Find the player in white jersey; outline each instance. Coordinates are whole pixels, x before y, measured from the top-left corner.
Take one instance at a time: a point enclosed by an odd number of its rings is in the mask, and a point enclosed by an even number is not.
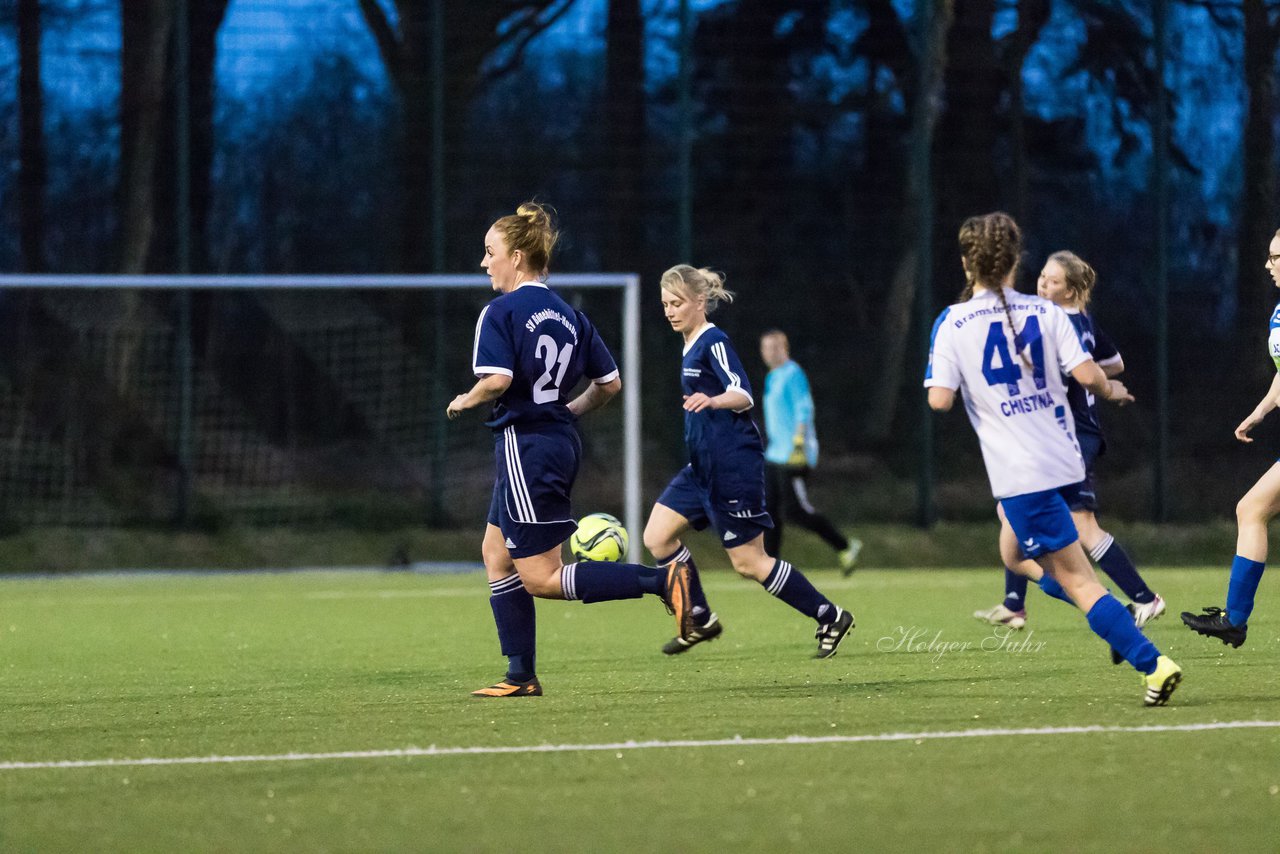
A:
[[[925,383],[930,407],[937,411],[951,410],[958,389],[978,437],[992,491],[1026,558],[1033,559],[1062,586],[1074,603],[1086,614],[1091,629],[1143,675],[1145,705],[1164,705],[1181,680],[1181,669],[1147,640],[1124,607],[1100,585],[1079,540],[1064,493],[1086,477],[1062,374],[1068,374],[1099,398],[1120,401],[1129,395],[1120,382],[1108,379],[1085,349],[1065,312],[1047,299],[1018,293],[1012,287],[1022,250],[1021,231],[1009,215],[999,212],[970,218],[961,225],[959,241],[967,283],[960,302],[943,311],[934,326]]]
[[[1268,524],[1280,511],[1280,460],[1277,460],[1255,483],[1239,501],[1236,508],[1238,527],[1236,550],[1231,567],[1225,607],[1208,607],[1199,615],[1187,611],[1180,614],[1184,624],[1201,635],[1217,638],[1237,649],[1245,642],[1256,593],[1265,569],[1268,549]],[[1280,303],[1271,313],[1268,346],[1277,371],[1267,392],[1251,413],[1235,428],[1235,438],[1249,444],[1254,440],[1248,435],[1270,412],[1280,406]],[[1265,266],[1276,287],[1280,287],[1280,231],[1277,231],[1270,242]]]
[[[1084,549],[1133,602],[1128,607],[1139,628],[1165,611],[1165,601],[1148,586],[1121,545],[1097,521],[1098,498],[1093,480],[1095,466],[1107,447],[1093,395],[1073,379],[1067,379],[1067,396],[1075,427],[1075,435],[1084,460],[1086,476],[1067,500]],[[1087,312],[1097,277],[1091,265],[1070,251],[1059,251],[1048,257],[1037,281],[1037,294],[1064,309],[1086,349],[1109,378],[1124,372],[1124,362],[1117,348]],[[1021,629],[1027,620],[1026,595],[1029,580],[1034,581],[1049,595],[1069,602],[1067,595],[1032,561],[1023,559],[1006,521],[1000,533],[1001,555],[1005,565],[1005,600],[993,608],[974,612],[975,617],[989,623]]]

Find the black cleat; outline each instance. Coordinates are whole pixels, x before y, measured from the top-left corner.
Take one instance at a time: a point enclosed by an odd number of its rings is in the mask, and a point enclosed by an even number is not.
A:
[[[687,563],[675,561],[668,565],[663,594],[661,598],[669,613],[676,617],[677,637],[687,639],[691,636],[695,627],[692,612],[692,604],[690,600],[690,568]]]
[[[1182,611],[1181,618],[1184,624],[1199,634],[1217,638],[1237,649],[1245,642],[1247,635],[1247,624],[1237,626],[1230,622],[1224,609],[1216,607],[1206,607],[1203,614],[1198,615]]]
[[[662,647],[662,653],[669,655],[674,655],[682,653],[699,643],[717,638],[723,632],[723,627],[716,614],[712,613],[704,626],[695,626],[687,637],[677,637],[670,640]]]
[[[819,642],[814,658],[825,659],[835,655],[839,645],[855,624],[852,614],[837,606],[835,618],[832,622],[820,625],[815,635]]]

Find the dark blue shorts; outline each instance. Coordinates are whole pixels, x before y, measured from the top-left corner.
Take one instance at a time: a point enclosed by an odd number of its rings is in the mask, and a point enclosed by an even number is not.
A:
[[[508,550],[514,559],[541,554],[563,543],[577,529],[570,503],[570,493],[578,472],[581,444],[576,428],[570,424],[541,425],[533,429],[510,425],[495,433],[495,483],[487,521],[501,529]]]
[[[1030,559],[1065,548],[1078,540],[1078,534],[1071,516],[1068,498],[1077,485],[1063,487],[1004,498],[999,502],[1018,540],[1019,546],[1024,556]]]
[[[1060,491],[1070,510],[1075,511],[1086,511],[1096,513],[1098,509],[1098,502],[1091,471],[1087,471],[1085,479],[1079,483],[1064,487]]]
[[[763,484],[759,495],[718,501],[714,500],[709,490],[702,488],[695,480],[691,465],[686,465],[672,480],[656,502],[688,519],[694,530],[702,530],[711,525],[720,537],[723,546],[728,549],[747,544],[774,526],[770,515],[765,508]]]
[[[1078,438],[1086,472],[1085,479],[1079,483],[1062,488],[1064,498],[1072,511],[1087,511],[1095,513],[1099,510],[1093,474],[1095,464],[1105,446],[1101,436],[1086,435]]]

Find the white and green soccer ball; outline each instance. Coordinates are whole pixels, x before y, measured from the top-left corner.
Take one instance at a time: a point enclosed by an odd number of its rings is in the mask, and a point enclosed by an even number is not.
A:
[[[593,513],[579,520],[577,531],[569,538],[570,550],[577,559],[584,561],[620,561],[627,552],[629,540],[627,531],[619,519],[607,513]]]

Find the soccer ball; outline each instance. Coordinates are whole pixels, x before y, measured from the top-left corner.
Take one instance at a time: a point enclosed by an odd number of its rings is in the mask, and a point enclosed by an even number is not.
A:
[[[570,550],[577,559],[585,561],[619,561],[627,552],[629,539],[628,534],[620,520],[608,513],[593,513],[580,520],[577,529],[569,541]]]

